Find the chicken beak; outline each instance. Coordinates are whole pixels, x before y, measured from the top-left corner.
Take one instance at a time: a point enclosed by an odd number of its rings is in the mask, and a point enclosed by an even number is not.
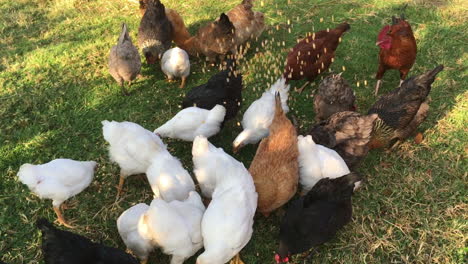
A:
[[[382,43],[384,42],[382,41],[378,41],[374,44],[376,44],[376,46],[378,46]]]
[[[240,145],[236,146],[233,146],[233,153],[236,154],[237,154],[241,147],[240,146]]]

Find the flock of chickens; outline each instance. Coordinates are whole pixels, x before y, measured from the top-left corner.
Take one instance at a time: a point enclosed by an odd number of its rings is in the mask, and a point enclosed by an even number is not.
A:
[[[245,110],[242,121],[243,131],[233,140],[233,153],[239,152],[244,145],[260,143],[249,169],[222,149],[211,144],[207,139],[221,131],[225,122],[235,117],[242,103],[242,75],[237,68],[236,54],[247,41],[256,39],[265,27],[263,14],[252,10],[254,0],[246,0],[215,21],[201,28],[195,36],[190,36],[180,15],[174,10],[168,9],[158,0],[140,0],[140,8],[143,15],[138,33],[138,45],[150,65],[161,59],[161,68],[170,80],[181,78],[183,87],[190,72],[189,56],[205,56],[211,63],[221,58],[225,69],[211,77],[207,83],[190,89],[182,103],[183,109],[170,120],[152,132],[132,122],[102,121],[103,137],[109,144],[109,158],[120,166],[120,178],[117,197],[121,193],[125,179],[131,175],[145,173],[155,197],[150,205],[140,203],[124,211],[117,220],[118,232],[129,250],[143,263],[147,262],[150,252],[157,248],[172,256],[171,264],[180,264],[203,248],[196,264],[242,263],[238,254],[250,240],[256,211],[267,216],[284,205],[296,195],[299,183],[301,187],[300,197],[289,204],[280,226],[279,245],[275,259],[277,263],[289,262],[292,255],[304,252],[331,239],[341,227],[350,222],[352,214],[351,196],[363,179],[355,170],[371,149],[391,146],[413,135],[428,113],[428,95],[437,74],[443,69],[441,65],[420,75],[405,79],[416,58],[416,43],[410,26],[403,16],[396,18],[378,34],[380,57],[376,94],[386,69],[398,69],[401,76],[400,86],[379,98],[366,115],[356,112],[354,91],[339,73],[326,76],[320,84],[314,99],[315,118],[317,122],[305,136],[298,135],[296,126],[287,118],[290,81],[304,79],[311,81],[326,71],[334,59],[336,49],[350,25],[344,22],[333,29],[322,30],[309,35],[292,48],[288,55],[284,74]],[[19,179],[41,198],[51,199],[59,222],[68,227],[72,227],[62,214],[63,203],[69,198],[78,194],[90,184],[97,166],[96,162],[59,159],[41,165],[23,164],[18,173]],[[58,229],[43,218],[36,223],[43,234],[42,247],[46,263],[137,263],[135,258],[121,250],[95,243],[81,236]],[[122,86],[139,76],[141,64],[139,51],[131,42],[127,27],[124,23],[117,45],[112,48],[109,61],[110,73]],[[163,141],[164,136],[193,142],[192,155],[197,185],[179,160],[170,153]],[[170,49],[173,40],[179,47]],[[197,192],[198,187],[204,199]]]

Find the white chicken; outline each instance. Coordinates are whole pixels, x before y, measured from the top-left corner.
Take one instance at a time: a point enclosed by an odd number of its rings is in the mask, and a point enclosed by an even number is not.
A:
[[[180,161],[175,157],[171,155],[167,150],[156,155],[146,173],[149,182],[156,198],[162,199],[168,202],[175,200],[179,200],[181,201],[187,199],[190,192],[195,190],[195,186],[193,180],[188,172],[183,167]]]
[[[220,131],[222,122],[223,122],[226,111],[225,107],[221,105],[216,105],[213,109],[207,110],[196,107],[192,107],[186,108],[177,113],[173,118],[155,130],[154,132],[162,137],[167,137],[179,139],[187,141],[193,141],[196,136],[201,135],[205,137],[210,137],[216,134]]]
[[[163,55],[161,61],[161,68],[164,73],[168,78],[169,81],[171,81],[175,78],[181,78],[181,83],[180,88],[184,88],[186,80],[190,73],[190,64],[189,57],[186,51],[177,47],[167,50]]]
[[[88,187],[92,181],[97,163],[93,161],[77,161],[69,159],[57,159],[44,164],[39,165],[27,164],[23,164],[20,168],[17,175],[22,183],[27,185],[30,190],[42,199],[52,199],[53,208],[60,223],[68,227],[72,227],[64,218],[61,211],[63,202],[72,197],[78,194]]]
[[[350,173],[350,171],[345,162],[336,151],[315,143],[310,135],[308,136],[298,136],[299,161],[300,173],[300,183],[302,186],[302,191],[304,194],[311,190],[314,185],[322,178],[337,178]]]
[[[215,147],[204,137],[197,137],[194,142],[192,151],[196,177],[198,181],[201,171],[206,178],[214,187],[212,194],[212,199],[203,217],[202,224],[202,230],[203,242],[205,250],[197,259],[197,264],[221,264],[227,262],[239,253],[242,248],[248,243],[252,235],[253,229],[253,220],[257,205],[257,195],[252,177],[244,165],[233,158],[220,149]]]
[[[182,264],[185,260],[193,255],[203,247],[203,241],[201,233],[201,223],[205,208],[198,193],[193,191],[185,201],[181,201],[175,200],[169,203],[160,199],[153,200],[148,210],[143,218],[142,224],[146,224],[147,229],[156,245],[161,248],[164,253],[172,256],[170,264]]]
[[[118,231],[123,241],[129,250],[136,256],[140,259],[142,264],[147,263],[148,257],[151,252],[155,247],[152,241],[152,239],[144,222],[143,221],[143,217],[149,208],[148,204],[140,203],[128,209],[121,214],[117,220],[117,225]]]
[[[289,110],[287,103],[290,86],[286,84],[286,78],[279,78],[268,90],[264,92],[260,98],[253,102],[245,112],[242,121],[242,126],[244,130],[237,136],[233,143],[233,149],[234,153],[238,152],[240,148],[241,148],[247,144],[255,144],[265,137],[269,135],[269,128],[273,119],[275,111],[275,93],[279,91],[283,110],[286,114]]]
[[[167,151],[166,147],[160,138],[156,135],[137,124],[130,122],[124,122],[108,121],[102,121],[104,139],[110,144],[109,151],[110,159],[115,162],[120,166],[120,177],[117,196],[119,196],[122,190],[125,179],[131,175],[145,173],[151,164],[153,158],[157,153]]]

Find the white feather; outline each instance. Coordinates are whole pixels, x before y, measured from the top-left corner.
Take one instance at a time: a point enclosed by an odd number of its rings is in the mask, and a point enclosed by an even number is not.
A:
[[[244,130],[237,136],[233,143],[234,146],[238,146],[248,144],[255,144],[265,137],[269,135],[269,128],[273,119],[275,111],[275,93],[278,92],[280,93],[283,110],[286,114],[289,110],[287,103],[289,90],[289,86],[284,78],[279,78],[271,87],[271,88],[264,92],[260,98],[253,102],[245,112],[242,121],[242,126]]]
[[[191,107],[184,109],[179,112],[170,120],[155,130],[154,132],[163,137],[167,137],[179,139],[187,141],[193,141],[196,136],[201,135],[206,137],[210,137],[218,133],[220,130],[221,123],[223,122],[226,111],[225,107],[217,104],[212,110],[208,110],[195,107]]]
[[[300,182],[304,192],[308,192],[321,178],[338,178],[351,172],[342,158],[336,151],[317,144],[313,141],[311,135],[304,137],[298,135],[299,162],[300,170]]]
[[[27,185],[30,190],[42,199],[51,199],[54,207],[58,207],[67,199],[78,194],[88,187],[92,180],[94,175],[94,168],[96,167],[97,163],[93,161],[78,161],[67,159],[57,159],[41,165],[25,164],[21,166],[17,174],[21,182]]]
[[[161,61],[161,69],[169,79],[179,78],[186,77],[190,74],[190,64],[189,57],[186,51],[177,47],[175,47],[166,51],[163,55]]]

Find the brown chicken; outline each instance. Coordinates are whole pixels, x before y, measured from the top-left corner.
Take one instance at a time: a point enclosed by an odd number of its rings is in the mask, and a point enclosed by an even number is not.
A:
[[[377,83],[375,89],[375,95],[377,95],[384,73],[389,69],[395,69],[400,71],[400,85],[406,78],[416,59],[417,48],[416,43],[410,24],[404,19],[404,15],[401,15],[399,19],[393,16],[392,19],[392,26],[388,25],[383,27],[378,36],[378,39],[376,43],[380,48],[379,57],[379,67],[376,75]]]
[[[390,146],[407,138],[414,133],[418,126],[424,121],[428,114],[429,107],[427,97],[431,89],[431,85],[434,81],[437,74],[443,70],[443,65],[436,66],[436,68],[418,76],[410,78],[402,83],[401,86],[389,93],[380,97],[378,101],[372,106],[368,113],[371,114],[378,114],[378,118],[370,145],[371,148],[376,148]]]
[[[296,80],[307,79],[308,81],[306,85],[311,82],[320,74],[326,71],[334,60],[335,55],[335,51],[341,41],[341,35],[350,29],[350,25],[345,22],[336,27],[335,29],[328,30],[323,30],[312,34],[301,41],[290,51],[287,57],[287,64],[284,72],[284,76],[288,82],[291,80]],[[304,89],[305,85],[298,90],[300,93]]]
[[[314,98],[314,102],[315,120],[318,122],[325,120],[333,114],[338,112],[347,111],[356,111],[355,101],[355,97],[354,92],[345,79],[341,77],[341,74],[333,74],[326,77],[320,84],[318,88],[317,93]]]
[[[179,47],[184,44],[185,41],[191,37],[189,32],[188,31],[182,18],[178,12],[172,9],[170,9],[166,7],[165,10],[166,15],[168,19],[171,23],[173,28],[173,39],[172,39],[176,44]],[[148,0],[139,0],[140,6],[139,5],[141,15],[143,16],[146,10],[146,8]]]
[[[377,114],[372,114],[364,116],[356,112],[348,111],[343,112],[339,112],[332,115],[326,120],[313,126],[309,131],[315,143],[322,145],[335,150],[343,159],[351,171],[353,171],[359,163],[368,153],[369,149],[369,145],[374,127],[374,123],[377,118]]]
[[[227,13],[227,15],[234,26],[236,30],[235,33],[235,46],[239,47],[250,39],[254,39],[261,35],[265,27],[264,20],[264,14],[260,12],[252,10],[253,4],[253,0],[243,0],[242,2]]]
[[[269,136],[261,141],[258,148],[249,170],[253,178],[258,196],[258,211],[267,216],[273,211],[283,205],[291,199],[296,192],[298,183],[298,150],[296,129],[284,113],[282,107],[279,93],[277,93],[275,99],[276,103],[275,114],[270,128],[270,132]]]

